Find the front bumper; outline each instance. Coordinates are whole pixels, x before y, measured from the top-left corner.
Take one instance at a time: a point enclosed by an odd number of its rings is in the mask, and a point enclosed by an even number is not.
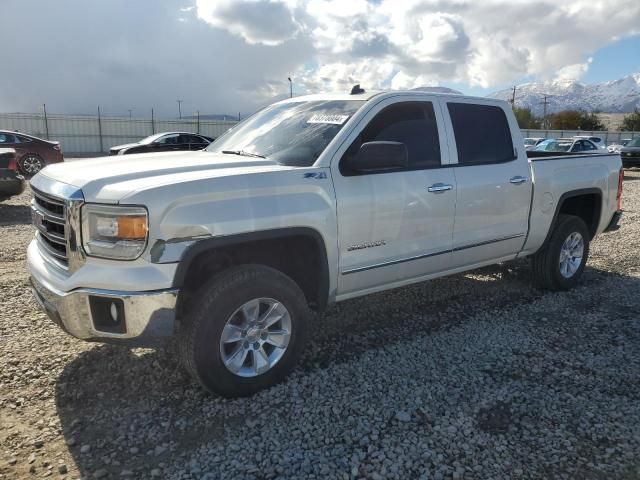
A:
[[[82,340],[126,344],[132,346],[159,346],[174,334],[175,312],[178,290],[171,289],[141,292],[129,292],[95,289],[77,289],[70,292],[61,292],[43,284],[32,275],[31,282],[35,298],[51,319],[67,333]],[[117,320],[113,320],[112,311],[116,313]],[[112,304],[117,306],[110,308]]]

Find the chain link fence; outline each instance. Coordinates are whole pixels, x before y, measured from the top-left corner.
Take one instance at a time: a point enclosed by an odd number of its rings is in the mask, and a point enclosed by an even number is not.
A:
[[[215,139],[238,122],[234,121],[202,120],[198,117],[183,119],[143,119],[115,117],[58,115],[30,114],[0,114],[0,129],[23,132],[40,138],[59,141],[63,151],[66,155],[80,154],[96,154],[108,152],[112,146],[135,142],[152,134],[168,131],[180,131],[198,133],[211,137]]]
[[[63,151],[67,155],[79,154],[84,155],[106,153],[112,146],[135,142],[154,133],[169,131],[181,131],[197,133],[216,138],[238,122],[234,121],[202,120],[198,116],[193,118],[168,120],[151,118],[144,119],[113,117],[31,114],[0,114],[0,129],[18,131],[46,139],[60,141]],[[562,138],[578,135],[587,135],[601,137],[606,145],[617,144],[626,139],[630,139],[640,136],[640,132],[557,130],[521,130],[524,137]]]

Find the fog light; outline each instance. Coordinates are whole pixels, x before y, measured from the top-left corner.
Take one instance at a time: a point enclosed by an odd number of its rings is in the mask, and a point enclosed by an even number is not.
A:
[[[112,301],[110,308],[110,314],[112,319],[116,324],[118,321],[118,311],[117,306],[114,301],[113,303]]]
[[[126,326],[124,306],[123,301],[117,298],[102,297],[96,296],[90,296],[89,299],[91,314],[94,328],[96,331],[121,334],[126,333]]]

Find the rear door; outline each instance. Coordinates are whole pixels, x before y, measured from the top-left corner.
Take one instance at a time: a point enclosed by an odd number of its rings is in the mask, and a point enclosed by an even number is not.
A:
[[[483,104],[477,100],[456,99],[443,102],[445,118],[454,137],[450,139],[450,150],[457,188],[452,263],[453,268],[472,265],[513,256],[522,248],[527,231],[531,196],[531,182],[529,165],[524,148],[517,149],[510,133],[518,128],[513,115],[508,116],[500,105],[489,103]]]
[[[433,100],[416,101],[415,96],[401,102],[404,97],[387,99],[374,106],[349,136],[334,158],[331,168],[336,193],[339,247],[339,264],[338,297],[374,290],[381,287],[404,282],[448,269],[450,265],[452,234],[455,205],[455,182],[448,156],[441,112]],[[362,144],[370,141],[387,141],[402,142],[408,148],[409,168],[355,173],[344,169],[349,155],[355,155]]]

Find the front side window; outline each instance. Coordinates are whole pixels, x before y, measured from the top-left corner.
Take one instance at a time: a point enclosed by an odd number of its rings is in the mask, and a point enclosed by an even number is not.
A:
[[[177,144],[179,135],[175,134],[173,135],[168,135],[164,137],[162,137],[155,141],[154,143],[161,145],[168,145]]]
[[[455,137],[458,156],[458,164],[463,165],[475,165],[507,162],[515,159],[513,144],[509,125],[505,114],[502,108],[496,106],[461,103],[447,103]]]
[[[363,143],[378,141],[389,141],[402,143],[406,146],[408,158],[408,169],[432,168],[441,166],[441,157],[437,123],[432,102],[401,102],[386,107],[373,118],[347,150],[343,158],[357,154],[360,147]],[[341,167],[346,162],[342,161]]]
[[[353,114],[365,103],[361,100],[323,100],[321,101],[308,101],[290,102],[272,105],[250,117],[230,130],[210,144],[205,150],[211,152],[250,157],[266,157],[284,165],[295,166],[312,166],[320,155]]]

